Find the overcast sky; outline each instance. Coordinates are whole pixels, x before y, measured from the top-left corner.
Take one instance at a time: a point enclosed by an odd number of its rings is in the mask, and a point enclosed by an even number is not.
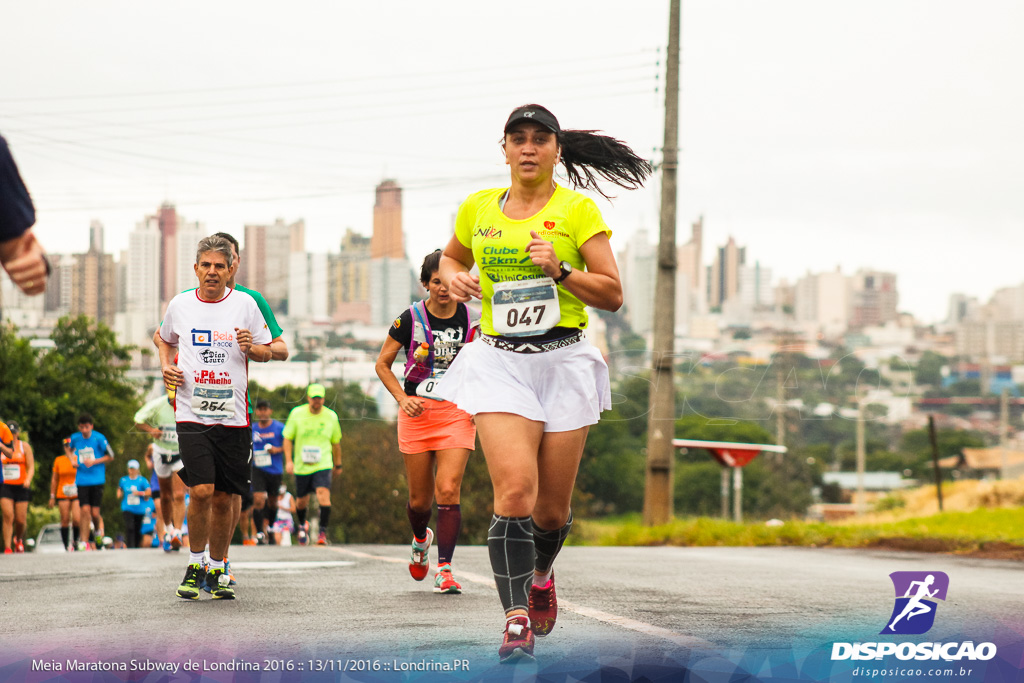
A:
[[[8,139],[38,207],[38,234],[51,252],[85,251],[90,219],[105,223],[108,252],[123,249],[136,222],[167,199],[188,219],[242,236],[242,225],[304,218],[310,251],[336,251],[345,228],[371,233],[374,185],[395,177],[403,187],[408,257],[417,265],[425,253],[446,243],[458,203],[473,190],[508,183],[498,144],[506,114],[519,103],[538,102],[551,108],[566,128],[604,129],[655,160],[662,140],[668,1],[423,2],[92,2],[16,2],[5,9],[0,59],[0,130]],[[995,288],[1024,282],[1024,40],[1024,3],[1005,1],[856,2],[684,0],[678,241],[686,242],[692,220],[705,216],[705,260],[732,235],[749,255],[791,281],[808,271],[874,268],[898,273],[902,308],[930,321],[943,318],[951,291],[988,298]],[[659,176],[644,191],[620,192],[612,204],[599,199],[618,252],[640,227],[658,236]]]

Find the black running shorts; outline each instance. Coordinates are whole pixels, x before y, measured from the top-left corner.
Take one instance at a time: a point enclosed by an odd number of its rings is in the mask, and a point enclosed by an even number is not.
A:
[[[2,484],[0,487],[0,498],[6,498],[11,499],[16,503],[28,502],[31,496],[31,492],[29,488],[19,484],[14,485],[10,484]]]
[[[178,473],[188,487],[205,484],[213,484],[216,491],[245,496],[250,490],[251,430],[247,427],[229,427],[221,425],[206,425],[180,421],[177,425],[179,448],[184,468]]]
[[[283,475],[268,473],[259,468],[254,467],[252,473],[252,488],[253,492],[264,492],[272,496],[277,496],[282,482]]]
[[[322,488],[330,489],[332,480],[332,469],[325,469],[306,475],[295,475],[296,485],[296,497],[301,498],[314,492],[315,489]]]
[[[78,486],[78,497],[80,506],[101,507],[104,485],[90,485]]]

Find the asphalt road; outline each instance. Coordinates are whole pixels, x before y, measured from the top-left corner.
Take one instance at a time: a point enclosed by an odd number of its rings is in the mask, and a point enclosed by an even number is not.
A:
[[[463,595],[434,595],[430,580],[415,583],[406,572],[407,546],[235,547],[230,554],[239,582],[236,601],[184,601],[174,596],[188,556],[152,550],[0,556],[0,680],[57,680],[32,671],[32,663],[66,660],[235,663],[259,666],[262,673],[250,680],[299,680],[299,670],[336,669],[323,680],[472,680],[510,671],[495,664],[503,621],[484,546],[459,546],[455,558],[456,577],[463,583]],[[613,664],[628,673],[638,662],[679,666],[715,662],[730,652],[731,661],[752,660],[755,669],[783,652],[828,648],[833,641],[876,640],[893,608],[894,591],[887,574],[899,570],[944,571],[950,576],[949,593],[926,640],[971,639],[978,643],[1008,629],[1024,633],[1024,586],[1021,563],[902,552],[796,548],[566,548],[555,565],[561,614],[554,632],[536,644],[537,662],[515,674],[583,672]],[[459,664],[459,673],[431,673],[428,667]],[[428,671],[394,671],[414,665]],[[273,668],[282,668],[281,676],[267,678]]]

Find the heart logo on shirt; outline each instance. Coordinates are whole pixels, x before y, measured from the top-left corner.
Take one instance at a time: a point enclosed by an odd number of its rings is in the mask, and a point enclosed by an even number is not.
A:
[[[544,224],[545,229],[554,229],[555,225],[556,224],[552,221],[545,221]]]

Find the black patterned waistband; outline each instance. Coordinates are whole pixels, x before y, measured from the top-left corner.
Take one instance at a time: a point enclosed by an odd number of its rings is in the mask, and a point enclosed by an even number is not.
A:
[[[584,339],[584,331],[580,330],[566,337],[541,342],[525,340],[518,340],[505,337],[500,337],[483,334],[481,338],[483,342],[497,349],[510,352],[528,354],[545,352],[567,347]]]

